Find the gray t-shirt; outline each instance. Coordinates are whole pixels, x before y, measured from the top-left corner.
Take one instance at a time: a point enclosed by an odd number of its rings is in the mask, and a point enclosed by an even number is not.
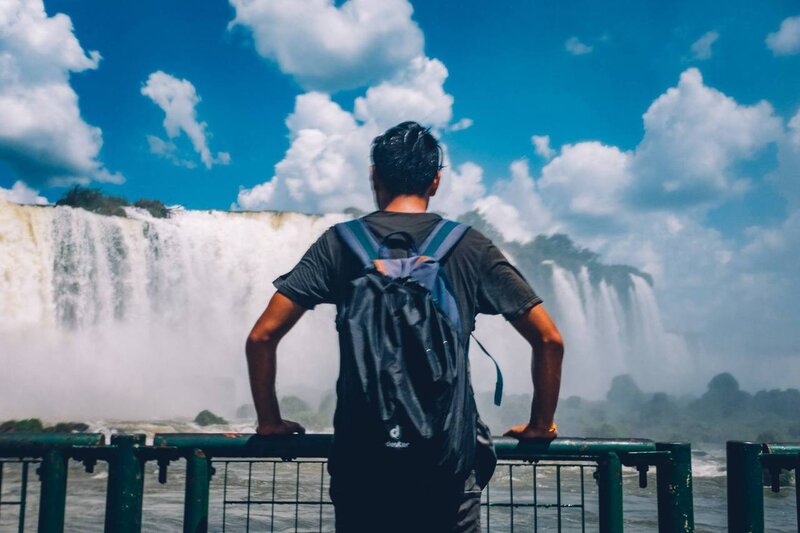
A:
[[[477,230],[469,229],[441,263],[452,286],[466,334],[474,330],[476,314],[503,315],[508,321],[519,318],[542,301],[519,272],[493,243]],[[297,265],[289,272],[276,279],[273,283],[279,292],[301,306],[310,309],[321,303],[342,304],[349,282],[362,274],[363,268],[358,259],[340,239],[331,227],[312,245]],[[377,211],[365,216],[364,220],[379,242],[392,232],[407,232],[418,246],[442,218],[433,213],[404,213]]]

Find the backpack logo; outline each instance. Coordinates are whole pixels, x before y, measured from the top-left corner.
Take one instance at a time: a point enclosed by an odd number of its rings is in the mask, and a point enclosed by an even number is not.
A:
[[[411,444],[408,442],[401,441],[401,428],[399,424],[396,424],[389,432],[389,436],[391,440],[385,442],[385,446],[391,448],[406,448]]]

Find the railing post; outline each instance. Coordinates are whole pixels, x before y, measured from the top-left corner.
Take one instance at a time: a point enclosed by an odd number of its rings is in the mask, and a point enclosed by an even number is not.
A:
[[[64,528],[67,479],[67,465],[68,459],[61,449],[51,448],[44,453],[38,471],[41,482],[40,493],[38,528],[39,533],[58,533],[63,532]]]
[[[619,533],[623,531],[623,504],[622,500],[623,492],[621,465],[619,457],[615,452],[606,452],[598,459],[598,492],[599,514],[599,529],[601,533]]]
[[[691,465],[691,445],[687,443],[656,443],[656,450],[661,451],[667,451],[670,455],[669,461],[657,466],[657,490],[659,533],[689,533],[694,531],[693,498],[693,485]]]
[[[187,457],[184,512],[184,533],[205,533],[208,529],[208,516],[210,469],[210,461],[201,449],[192,449]]]
[[[757,443],[729,441],[726,448],[727,464],[727,499],[728,529],[729,533],[764,533],[763,485],[762,466],[760,461],[761,445]]]
[[[109,459],[109,473],[107,489],[105,525],[105,533],[137,533],[141,531],[144,472],[143,464],[136,455],[135,447],[145,443],[145,435],[118,434],[111,437],[110,444],[116,447]]]

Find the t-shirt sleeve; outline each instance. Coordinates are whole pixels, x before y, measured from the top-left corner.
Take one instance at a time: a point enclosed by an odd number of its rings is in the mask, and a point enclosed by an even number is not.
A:
[[[295,267],[290,271],[274,280],[273,284],[279,292],[301,306],[309,310],[321,303],[333,303],[334,285],[337,275],[335,268],[335,262],[330,241],[333,229],[329,229],[310,247]]]
[[[483,254],[477,301],[479,313],[496,315],[501,314],[510,321],[520,318],[532,308],[542,302],[541,298],[537,295],[522,275],[508,260],[505,255],[489,240]]]

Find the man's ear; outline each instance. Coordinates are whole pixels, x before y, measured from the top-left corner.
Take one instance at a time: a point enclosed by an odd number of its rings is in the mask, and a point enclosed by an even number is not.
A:
[[[440,172],[437,172],[429,188],[429,192],[428,196],[431,197],[435,196],[440,184],[440,179],[441,175]]]

